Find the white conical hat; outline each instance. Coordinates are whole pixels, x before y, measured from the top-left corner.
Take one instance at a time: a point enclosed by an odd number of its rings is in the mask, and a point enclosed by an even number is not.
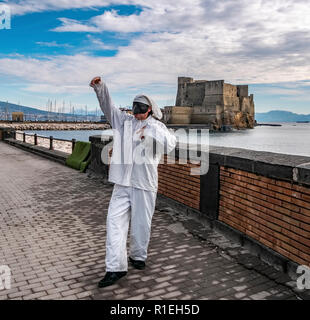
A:
[[[139,94],[141,95],[137,95],[134,99],[134,102],[138,102],[143,103],[151,107],[153,112],[153,116],[160,120],[162,117],[162,113],[160,109],[153,99],[143,94]]]

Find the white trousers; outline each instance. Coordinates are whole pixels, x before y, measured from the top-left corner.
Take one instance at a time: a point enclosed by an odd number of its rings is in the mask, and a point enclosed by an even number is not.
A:
[[[130,219],[131,220],[130,233],[130,257],[135,260],[145,261],[147,257],[147,252],[150,236],[152,218],[155,208],[156,197],[157,193],[152,191],[148,191],[132,187],[127,187],[115,184],[114,187],[108,210],[107,221],[106,254],[106,272],[127,271],[128,267],[126,245]]]

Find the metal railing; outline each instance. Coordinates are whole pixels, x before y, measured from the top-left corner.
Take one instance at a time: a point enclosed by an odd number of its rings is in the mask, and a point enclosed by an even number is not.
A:
[[[23,140],[22,140],[25,144],[26,140],[26,136],[29,136],[34,138],[34,145],[38,145],[38,138],[49,139],[49,150],[54,150],[54,143],[53,145],[54,140],[59,141],[67,142],[71,142],[72,144],[72,153],[75,147],[76,139],[66,140],[68,139],[55,138],[52,136],[47,137],[45,136],[35,134],[37,133],[31,134],[23,132],[15,131],[14,132],[14,139],[17,140],[16,137],[17,134],[21,134],[23,136]]]

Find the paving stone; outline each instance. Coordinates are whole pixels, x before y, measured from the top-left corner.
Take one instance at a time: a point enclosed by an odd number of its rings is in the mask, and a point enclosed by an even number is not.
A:
[[[270,293],[266,291],[261,291],[263,292],[260,292],[256,294],[250,296],[250,298],[256,300],[260,300],[264,299],[269,296],[270,296]]]
[[[182,292],[177,290],[176,291],[170,292],[164,295],[162,295],[162,298],[165,299],[169,299],[176,298],[182,295]]]
[[[32,300],[40,298],[47,295],[47,292],[45,291],[41,292],[35,293],[28,295],[24,295],[23,298],[25,300]]]
[[[141,300],[145,299],[145,295],[144,294],[140,294],[140,295],[133,296],[125,300]]]
[[[54,294],[48,295],[41,297],[40,296],[40,300],[60,300],[62,297],[60,293],[56,293]]]
[[[76,289],[72,289],[67,291],[63,291],[62,290],[61,295],[65,297],[70,295],[74,295],[82,292],[85,290],[82,288],[74,288]]]
[[[90,297],[92,294],[92,293],[87,291],[83,291],[83,292],[78,293],[75,295],[78,299],[82,299]]]

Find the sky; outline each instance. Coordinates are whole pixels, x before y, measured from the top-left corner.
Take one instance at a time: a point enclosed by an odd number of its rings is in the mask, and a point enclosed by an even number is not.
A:
[[[192,77],[196,80],[221,80],[233,84],[249,84],[249,93],[254,94],[255,112],[266,112],[272,110],[284,110],[302,114],[310,114],[310,11],[309,0],[108,0],[0,0],[0,11],[11,17],[10,28],[0,27],[0,101],[8,101],[47,110],[47,99],[57,100],[57,105],[64,105],[69,113],[69,102],[77,109],[87,106],[89,111],[99,107],[94,91],[88,85],[93,76],[101,76],[107,85],[116,106],[130,106],[135,95],[143,93],[151,96],[161,107],[175,105],[178,76]]]

